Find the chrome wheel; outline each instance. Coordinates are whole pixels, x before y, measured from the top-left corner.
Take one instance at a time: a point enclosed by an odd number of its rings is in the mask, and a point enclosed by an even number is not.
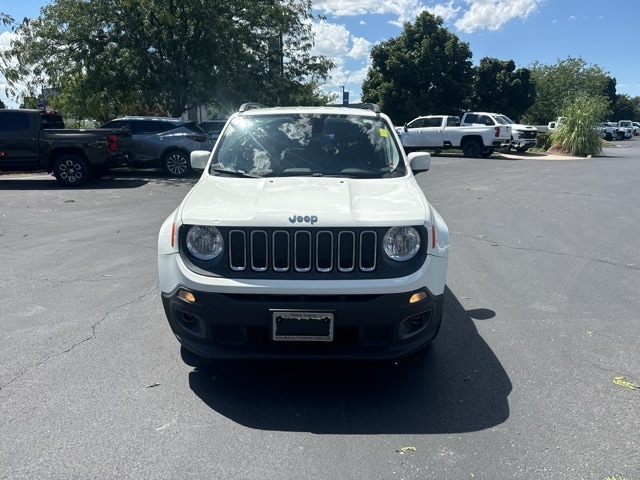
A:
[[[170,175],[176,177],[180,177],[186,175],[190,170],[189,158],[183,152],[177,151],[170,151],[165,157],[163,163],[163,169]]]
[[[88,182],[90,175],[90,170],[88,164],[80,157],[73,155],[64,155],[55,160],[53,167],[53,173],[58,181],[67,186],[78,186]]]

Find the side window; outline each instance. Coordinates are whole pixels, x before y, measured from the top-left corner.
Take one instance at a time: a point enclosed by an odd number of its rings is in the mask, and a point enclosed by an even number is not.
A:
[[[65,128],[63,119],[61,115],[55,114],[44,113],[41,114],[42,128],[45,129],[63,129]]]
[[[447,117],[447,126],[460,126],[460,121],[459,117]]]
[[[134,133],[161,133],[176,128],[172,123],[163,121],[158,121],[148,120],[146,121],[134,122],[138,130]]]
[[[493,126],[494,124],[493,120],[489,117],[484,115],[481,115],[476,123],[479,123],[488,126]]]
[[[30,129],[30,115],[26,112],[0,112],[0,131],[5,132],[15,132],[22,131]]]
[[[437,118],[430,118],[425,120],[425,127],[440,127],[443,119],[435,117]]]
[[[128,122],[121,120],[114,120],[103,125],[102,128],[112,128],[116,129],[126,127],[124,128],[129,128]]]
[[[478,115],[474,114],[467,114],[465,117],[465,123],[470,123],[468,124],[475,123],[479,123],[478,119]]]

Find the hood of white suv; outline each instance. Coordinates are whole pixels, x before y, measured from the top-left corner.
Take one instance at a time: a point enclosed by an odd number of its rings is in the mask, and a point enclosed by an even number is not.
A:
[[[180,214],[183,223],[201,225],[282,227],[301,226],[327,227],[358,226],[419,225],[430,219],[430,212],[419,187],[412,176],[371,180],[327,177],[232,178],[223,176],[211,176],[205,175],[194,187],[183,201]]]

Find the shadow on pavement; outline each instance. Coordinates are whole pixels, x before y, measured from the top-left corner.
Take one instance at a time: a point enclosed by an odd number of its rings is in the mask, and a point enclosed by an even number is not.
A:
[[[172,186],[187,184],[194,185],[199,177],[197,173],[181,178],[170,177],[158,170],[119,169],[110,171],[102,178],[94,179],[79,187],[66,187],[58,183],[52,175],[45,172],[0,172],[0,190],[89,190],[112,189],[133,189],[152,183],[161,185]]]
[[[494,354],[478,333],[472,319],[487,320],[496,314],[487,308],[466,312],[452,292],[446,288],[443,325],[436,341],[419,357],[398,362],[349,363],[341,362],[234,362],[218,364],[210,369],[192,371],[189,375],[190,386],[194,393],[215,411],[236,422],[250,428],[281,431],[299,431],[329,434],[377,434],[448,433],[478,431],[500,424],[509,417],[508,397],[512,387],[507,374]]]

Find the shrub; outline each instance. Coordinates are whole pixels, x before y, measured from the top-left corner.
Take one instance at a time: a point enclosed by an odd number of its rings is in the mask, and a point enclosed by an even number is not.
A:
[[[541,133],[538,133],[536,143],[536,148],[542,150],[546,151],[550,148],[552,144],[551,137],[552,132],[545,132]]]
[[[563,153],[578,156],[594,156],[602,154],[602,148],[601,135],[597,125],[607,112],[606,101],[601,97],[581,97],[565,105],[562,111],[562,116],[566,118],[559,128],[551,134],[552,145],[558,145]]]

